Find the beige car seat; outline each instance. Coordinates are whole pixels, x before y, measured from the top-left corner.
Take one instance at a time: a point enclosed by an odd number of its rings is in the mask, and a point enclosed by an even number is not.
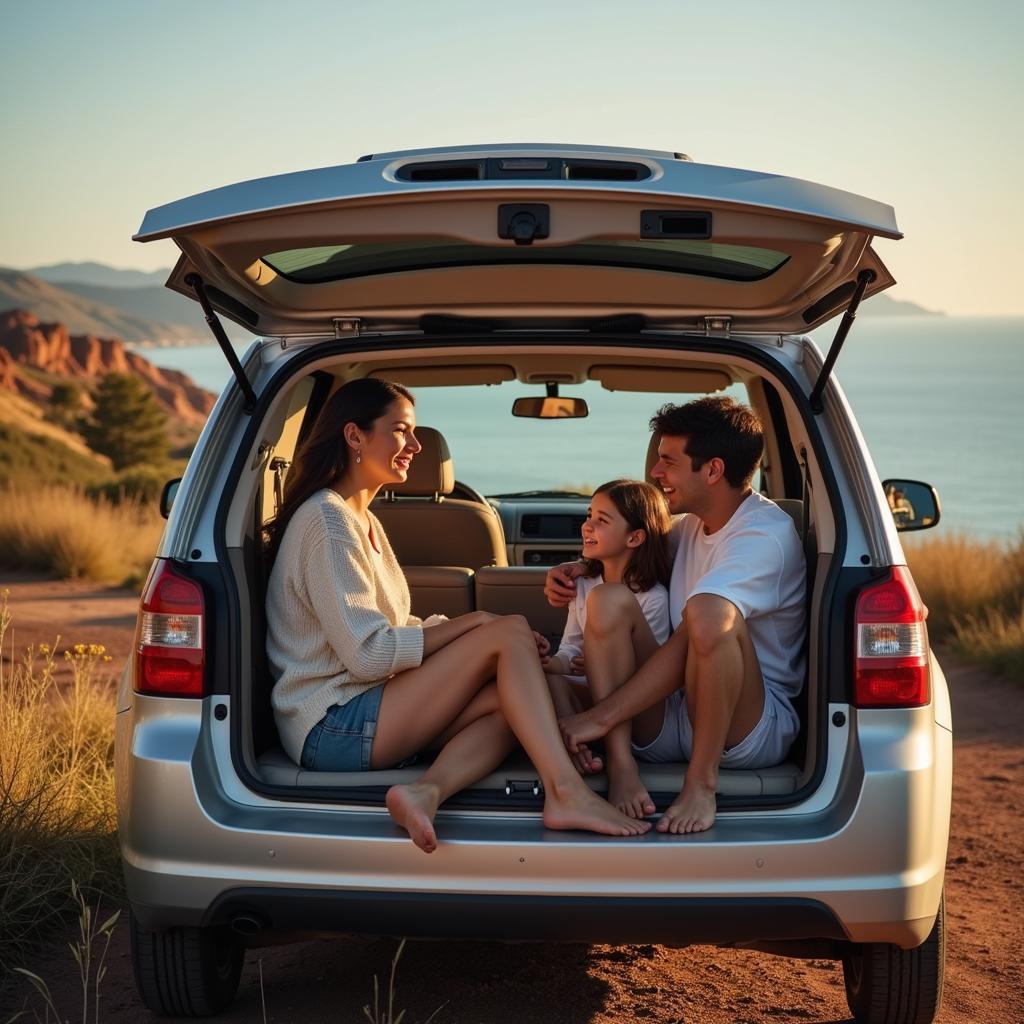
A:
[[[484,566],[507,566],[506,546],[500,519],[492,506],[478,502],[450,498],[455,482],[453,463],[446,441],[439,431],[423,426],[416,428],[416,436],[423,449],[413,458],[406,481],[382,493],[372,505],[373,512],[380,519],[401,566],[458,566],[476,570]]]

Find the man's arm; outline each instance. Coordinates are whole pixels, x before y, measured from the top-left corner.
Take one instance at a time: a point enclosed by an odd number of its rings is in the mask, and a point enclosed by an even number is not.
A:
[[[575,595],[575,580],[585,572],[584,562],[580,561],[559,564],[553,567],[547,572],[545,581],[544,592],[549,604],[555,607],[565,607],[570,604]]]
[[[683,684],[687,649],[686,630],[678,629],[628,681],[603,700],[585,712],[560,720],[559,724],[568,749],[576,753],[581,745],[604,736],[618,724],[629,721],[641,712],[663,700]]]

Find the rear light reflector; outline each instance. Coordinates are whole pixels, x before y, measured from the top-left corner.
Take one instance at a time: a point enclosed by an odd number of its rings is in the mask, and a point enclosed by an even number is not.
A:
[[[926,610],[907,567],[895,566],[889,577],[864,588],[858,596],[856,608],[856,659],[854,704],[860,707],[916,707],[926,705],[930,699],[928,669],[929,648],[925,623]]]
[[[204,655],[204,614],[202,589],[197,583],[176,571],[167,560],[158,560],[154,565],[141,600],[136,639],[136,662],[135,683],[137,691],[145,694],[184,697],[201,697],[205,695]]]

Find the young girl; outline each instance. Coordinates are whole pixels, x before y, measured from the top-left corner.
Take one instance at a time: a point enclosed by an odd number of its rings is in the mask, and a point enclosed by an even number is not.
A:
[[[585,574],[579,578],[557,655],[542,658],[558,717],[567,717],[604,698],[625,681],[670,636],[667,587],[669,563],[667,536],[670,524],[665,497],[649,483],[616,479],[596,489],[582,529]],[[640,818],[656,810],[642,782],[631,749],[630,723],[623,723],[606,736],[610,803],[628,816]],[[623,650],[623,643],[607,644],[605,636],[613,623],[621,624],[623,601],[639,603],[645,618],[633,632],[631,650]],[[600,760],[587,753],[572,755],[580,771],[587,772],[600,769]]]
[[[580,828],[617,836],[640,835],[650,826],[630,819],[591,792],[577,773],[562,742],[532,634],[524,618],[478,611],[434,624],[411,616],[408,586],[384,532],[369,506],[381,488],[405,481],[412,460],[421,448],[415,436],[414,396],[402,386],[368,377],[346,383],[331,397],[296,454],[279,511],[267,528],[273,565],[267,591],[267,654],[275,683],[271,699],[284,750],[306,770],[363,771],[390,768],[426,747],[440,752],[416,784],[392,786],[385,799],[389,813],[423,851],[436,849],[434,815],[444,799],[493,770],[520,740],[545,786],[544,823],[549,828]]]

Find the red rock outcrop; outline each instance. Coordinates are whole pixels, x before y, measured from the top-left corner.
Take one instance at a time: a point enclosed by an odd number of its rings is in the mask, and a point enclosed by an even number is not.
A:
[[[194,384],[186,375],[176,371],[160,369],[136,353],[127,349],[119,339],[69,334],[62,323],[41,323],[36,316],[23,310],[11,310],[0,314],[0,389],[12,390],[38,398],[48,398],[50,389],[18,371],[19,366],[33,367],[55,375],[80,379],[87,384],[113,371],[137,377],[152,390],[159,403],[170,415],[191,425],[201,425],[213,407],[216,396]]]

